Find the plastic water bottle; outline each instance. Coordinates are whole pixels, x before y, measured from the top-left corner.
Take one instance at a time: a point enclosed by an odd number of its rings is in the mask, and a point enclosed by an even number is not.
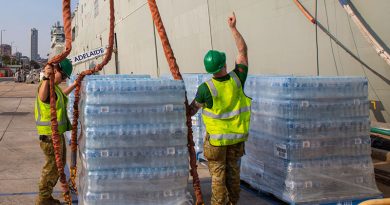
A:
[[[83,135],[79,141],[79,145],[81,153],[82,169],[80,177],[80,200],[90,204],[175,204],[178,199],[188,203],[192,200],[186,195],[188,175],[188,152],[186,136],[187,128],[185,124],[184,89],[184,81],[178,81],[155,79],[119,77],[113,79],[98,76],[88,78],[82,88],[81,108],[80,119],[83,129]]]

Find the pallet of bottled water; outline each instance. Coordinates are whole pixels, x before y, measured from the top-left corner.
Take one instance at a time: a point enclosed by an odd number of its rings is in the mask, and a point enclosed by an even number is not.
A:
[[[82,82],[90,80],[99,79],[104,79],[108,80],[112,79],[113,80],[117,79],[132,78],[150,78],[150,75],[137,75],[119,74],[117,75],[112,74],[108,75],[91,75],[85,76],[84,80]],[[74,108],[73,108],[75,100],[75,90],[73,90],[69,95],[68,97],[67,112],[68,117],[71,123],[73,123],[73,114]],[[77,79],[78,75],[71,75],[69,79],[67,81],[67,86],[69,86],[74,83],[75,80]],[[65,136],[69,144],[71,143],[71,131],[65,132]],[[78,131],[78,135],[80,135],[80,129],[81,125],[79,120]]]
[[[369,136],[370,124],[367,79],[359,77],[303,77],[281,76],[249,76],[245,88],[245,93],[253,99],[252,105],[250,133],[246,148],[246,155],[242,158],[241,169],[241,178],[253,188],[271,193],[286,202],[292,204],[354,204],[363,199],[374,198],[381,196],[376,186],[371,158],[371,144]]]
[[[250,76],[246,83],[246,94],[249,96],[261,96],[262,98],[299,100],[312,99],[342,99],[367,98],[368,94],[368,81],[363,77],[347,77],[343,76],[331,77],[304,77],[282,76],[267,76],[261,77],[261,80],[256,80],[257,76]],[[257,89],[250,89],[255,88]]]
[[[134,78],[150,78],[150,75],[135,75],[121,74],[115,75],[111,74],[113,75],[91,75],[85,76],[84,81],[83,79],[82,83],[85,81],[97,79],[104,79],[108,80],[112,79],[113,80],[117,79]],[[74,93],[75,93],[74,89],[69,95],[68,97],[68,101],[67,112],[68,116],[72,123],[73,113],[73,107],[75,99]],[[77,79],[78,75],[71,75],[68,81],[67,80],[67,85],[69,86],[74,83],[75,80]]]
[[[80,150],[81,166],[79,181],[79,203],[87,205],[120,205],[124,204],[145,205],[186,205],[192,203],[192,198],[187,189],[189,172],[186,119],[184,101],[185,90],[183,81],[127,77],[106,78],[102,76],[84,80],[81,90],[80,111],[81,135],[78,142]]]
[[[204,138],[206,131],[205,126],[202,119],[201,111],[200,111],[193,116],[192,117],[192,121],[193,139],[195,144],[195,148],[197,159],[198,160],[206,160],[203,154],[203,146]],[[187,94],[187,97],[190,104],[195,98],[198,87],[200,85],[204,82],[208,80],[213,76],[209,74],[182,74]],[[167,79],[172,79],[172,76],[168,75],[164,75],[160,78]]]

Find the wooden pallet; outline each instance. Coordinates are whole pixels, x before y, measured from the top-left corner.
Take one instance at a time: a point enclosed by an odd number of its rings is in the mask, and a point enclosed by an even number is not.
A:
[[[379,163],[374,166],[375,176],[376,180],[381,183],[386,185],[390,186],[390,162],[388,163]]]
[[[242,180],[241,181],[241,186],[244,190],[245,189],[262,197],[266,196],[274,198],[273,201],[278,200],[277,204],[279,204],[284,205],[282,204],[291,205],[358,205],[362,202],[372,199],[376,199],[383,198],[383,196],[382,195],[364,198],[356,198],[341,200],[326,202],[306,202],[300,203],[292,202],[288,202],[278,198],[278,197],[271,193],[266,192],[262,190],[259,190],[255,188],[248,183]]]

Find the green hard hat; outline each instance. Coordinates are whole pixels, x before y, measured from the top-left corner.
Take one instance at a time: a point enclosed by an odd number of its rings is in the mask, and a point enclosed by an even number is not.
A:
[[[205,68],[208,73],[213,74],[220,72],[225,65],[226,63],[226,57],[225,53],[214,50],[209,50],[205,56],[204,59],[204,64]]]
[[[73,69],[71,61],[68,59],[66,58],[60,62],[59,65],[60,68],[66,76],[68,78],[70,78]]]

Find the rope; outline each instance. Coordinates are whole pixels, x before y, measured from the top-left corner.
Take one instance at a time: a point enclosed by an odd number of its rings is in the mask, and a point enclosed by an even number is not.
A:
[[[316,61],[317,71],[317,75],[318,77],[320,73],[319,66],[319,52],[318,35],[318,26],[316,23],[315,31],[316,47]],[[318,16],[318,0],[315,0],[315,19],[317,22]]]
[[[332,40],[333,39],[329,38],[329,42],[331,47],[333,59],[334,64],[336,71],[337,76],[339,76],[338,66],[337,64],[334,50]],[[324,4],[325,11],[326,17],[326,19],[327,29],[330,30],[329,21],[328,12],[326,0],[323,0]]]
[[[62,161],[60,141],[60,138],[58,130],[58,126],[56,104],[56,99],[54,77],[54,73],[50,75],[50,106],[51,122],[52,138],[56,163],[60,179],[64,199],[67,204],[71,205],[72,201],[69,191],[69,187],[66,181],[66,176],[64,173],[64,165]],[[52,58],[47,64],[57,64],[59,63],[68,56],[72,48],[71,41],[72,43],[71,24],[71,15],[70,0],[63,0],[63,7],[62,9],[63,13],[63,17],[65,36],[65,50],[60,54]]]
[[[82,81],[86,75],[90,75],[95,73],[101,71],[106,64],[111,60],[113,49],[114,39],[115,35],[114,31],[115,23],[114,0],[110,0],[110,25],[108,45],[106,53],[104,58],[102,62],[91,69],[81,72],[76,80],[75,97],[75,101],[73,107],[74,110],[73,113],[72,131],[71,136],[71,158],[70,175],[71,173],[70,179],[70,183],[74,191],[77,192],[76,185],[75,181],[77,176],[77,133],[78,129],[79,109],[78,105],[80,98],[80,90],[82,83]]]
[[[181,80],[183,79],[178,66],[168,39],[161,17],[155,0],[148,0],[149,7],[152,15],[153,20],[159,34],[162,44],[166,58],[168,62],[171,73],[175,80]],[[185,101],[187,122],[186,123],[188,128],[188,132],[187,137],[188,143],[187,145],[189,150],[190,158],[190,168],[191,166],[190,172],[193,179],[193,187],[195,192],[196,200],[196,204],[199,205],[204,204],[201,190],[199,177],[197,171],[196,157],[196,153],[194,148],[194,144],[192,132],[192,123],[188,101],[187,96],[187,92],[185,95]]]
[[[305,16],[308,20],[314,24],[316,24],[316,20],[313,17],[306,9],[298,0],[293,0],[294,2],[301,11]]]
[[[387,84],[390,85],[390,80],[376,71],[371,67],[364,62],[357,56],[351,51],[333,35],[319,22],[313,18],[313,17],[303,6],[299,1],[300,0],[293,0],[298,7],[301,11],[306,17],[306,18],[314,24],[315,24],[326,34],[338,45],[352,57],[361,64],[373,73]]]

